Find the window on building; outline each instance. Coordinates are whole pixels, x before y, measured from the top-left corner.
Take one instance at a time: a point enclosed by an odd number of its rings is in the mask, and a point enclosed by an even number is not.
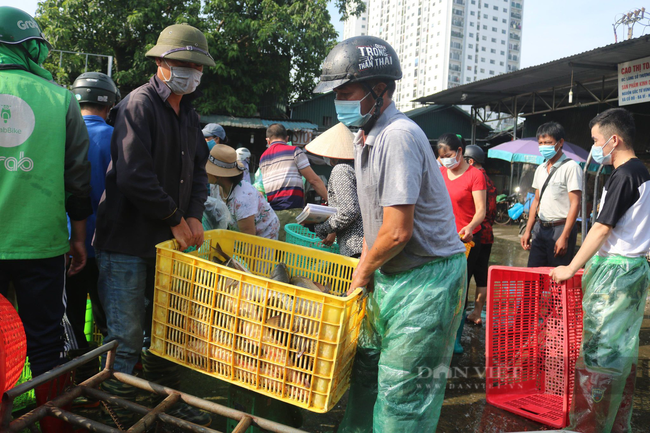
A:
[[[505,51],[500,51],[500,55],[505,55]]]
[[[484,7],[489,8],[489,4],[485,3],[484,2]]]
[[[487,41],[487,37],[486,36],[482,36],[482,40]]]
[[[504,62],[502,60],[500,63],[500,66],[504,66]]]
[[[486,51],[486,47],[481,47],[481,51],[485,52]]]
[[[470,15],[473,16],[475,16],[475,11],[470,11]]]
[[[483,25],[483,30],[487,30],[488,29],[486,25]]]
[[[364,29],[366,28],[366,25],[364,25],[360,26]]]
[[[470,22],[470,26],[473,27],[474,27],[474,22]]]
[[[507,20],[506,19],[502,19],[502,22],[505,24],[507,24]]]
[[[485,58],[481,57],[480,60],[480,61],[484,63],[485,62]]]
[[[495,22],[498,21],[498,17],[494,16],[493,18],[493,22],[494,20]]]
[[[490,70],[489,73],[490,75],[494,75],[496,73],[492,70]]]
[[[507,8],[503,8],[503,12],[506,13],[508,12],[508,9]]]
[[[362,20],[365,21],[366,19],[366,17],[362,17]]]
[[[332,117],[330,116],[323,116],[322,123],[322,124],[324,127],[328,127],[332,125]]]
[[[495,32],[497,32],[498,29],[496,27],[492,27],[492,31]]]
[[[497,41],[497,39],[495,38],[491,38],[491,42],[494,43],[498,42]]]
[[[485,73],[485,69],[481,68],[480,71],[481,73]]]
[[[501,40],[501,44],[504,45],[505,45],[505,40]]]
[[[470,71],[472,70],[472,67],[471,66],[467,66],[467,70]]]
[[[473,44],[468,44],[469,49],[470,48],[473,48]]]
[[[496,49],[491,49],[491,53],[495,54],[496,53]]]
[[[473,59],[473,56],[472,55],[468,55],[468,59],[471,60]]]
[[[466,82],[471,82],[471,77],[466,77]]]
[[[474,37],[474,33],[469,33],[469,37],[472,38]]]
[[[490,62],[490,64],[495,64],[495,60],[491,59]]]

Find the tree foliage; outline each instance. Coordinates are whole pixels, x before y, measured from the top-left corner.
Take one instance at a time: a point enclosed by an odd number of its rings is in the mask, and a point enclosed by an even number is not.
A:
[[[257,114],[276,116],[283,114],[285,103],[309,98],[320,71],[320,64],[337,38],[327,7],[328,0],[182,0],[171,2],[167,0],[45,0],[40,5],[36,18],[55,49],[114,56],[113,77],[123,95],[146,82],[156,69],[155,63],[143,55],[154,45],[161,30],[174,23],[189,23],[205,32],[216,67],[204,69],[201,89],[203,96],[195,104],[201,113],[253,116]],[[69,84],[85,69],[85,56],[63,55],[60,68],[58,52],[53,54],[46,65],[55,75],[61,84]],[[333,0],[345,17],[349,11],[357,15],[364,7],[362,0]],[[88,70],[106,70],[106,59],[89,57]]]

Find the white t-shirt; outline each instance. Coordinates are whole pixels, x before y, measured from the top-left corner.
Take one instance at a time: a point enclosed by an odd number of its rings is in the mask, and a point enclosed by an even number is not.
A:
[[[277,240],[280,227],[279,219],[265,198],[249,182],[243,181],[235,185],[226,201],[229,210],[235,222],[230,227],[236,230],[238,221],[253,216],[256,229],[256,235],[264,238]]]
[[[567,157],[564,153],[554,165],[557,169],[546,188],[541,200],[538,213],[540,219],[547,222],[565,219],[569,213],[570,207],[569,192],[582,190],[582,184],[583,174],[579,165],[573,160],[559,166]],[[536,169],[533,181],[532,187],[540,192],[549,175],[547,170],[548,160]]]

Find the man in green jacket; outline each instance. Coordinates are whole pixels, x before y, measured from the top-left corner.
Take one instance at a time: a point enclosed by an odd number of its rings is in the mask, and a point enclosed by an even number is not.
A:
[[[41,67],[51,47],[44,39],[37,24],[30,15],[16,8],[0,6],[0,202],[2,229],[0,240],[0,292],[5,296],[10,282],[15,287],[20,314],[27,337],[27,350],[33,375],[37,376],[61,364],[66,349],[63,322],[65,307],[64,289],[66,274],[66,256],[72,258],[67,275],[73,275],[82,269],[86,262],[85,237],[85,220],[92,212],[90,196],[90,165],[87,160],[89,138],[78,104],[69,91],[54,84],[50,73]],[[65,427],[53,418],[46,418],[40,422],[43,431],[66,431]],[[42,403],[46,397],[50,383],[36,389],[37,400]],[[71,233],[69,238],[66,217],[66,211],[71,219]]]

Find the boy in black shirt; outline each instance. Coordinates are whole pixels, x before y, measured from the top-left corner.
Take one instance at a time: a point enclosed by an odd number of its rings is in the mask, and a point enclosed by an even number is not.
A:
[[[556,282],[567,280],[586,263],[583,279],[583,338],[580,356],[576,364],[574,393],[570,417],[570,429],[582,432],[631,432],[630,422],[632,410],[635,373],[638,355],[639,336],[650,279],[650,269],[645,257],[650,247],[650,175],[642,162],[636,158],[632,145],[636,131],[632,115],[624,109],[614,108],[599,114],[590,123],[593,141],[592,156],[596,162],[614,166],[614,171],[604,186],[598,218],[570,265],[557,267],[549,273]]]

